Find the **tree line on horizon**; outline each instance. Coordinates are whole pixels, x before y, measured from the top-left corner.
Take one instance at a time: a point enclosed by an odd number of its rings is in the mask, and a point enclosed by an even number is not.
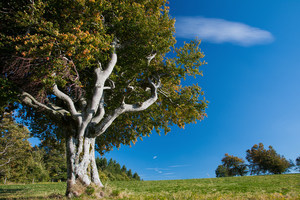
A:
[[[263,143],[259,143],[258,145],[256,144],[250,149],[246,150],[246,159],[248,162],[248,164],[241,158],[231,155],[227,153],[225,155],[221,160],[222,164],[218,166],[215,172],[217,177],[243,176],[248,174],[252,175],[271,174],[281,174],[287,172],[292,169],[300,171],[300,156],[297,158],[295,163],[291,160],[288,161],[285,157],[277,153],[273,147],[269,145],[269,149],[265,149]]]
[[[2,183],[14,182],[17,183],[52,182],[67,181],[66,151],[63,140],[60,141],[53,138],[48,138],[44,140],[37,146],[32,147],[28,139],[30,137],[28,129],[24,126],[15,122],[10,114],[5,113],[0,120],[0,179]],[[103,181],[114,180],[142,180],[137,173],[132,173],[131,169],[127,169],[125,165],[121,166],[116,160],[110,159],[108,162],[106,158],[101,158],[97,157],[96,162],[98,169],[102,170],[98,172]]]

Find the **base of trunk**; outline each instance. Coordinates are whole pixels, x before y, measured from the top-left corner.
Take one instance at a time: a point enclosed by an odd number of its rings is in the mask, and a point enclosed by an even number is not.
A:
[[[69,198],[78,197],[84,194],[90,196],[97,197],[95,198],[100,198],[104,197],[103,186],[101,185],[92,184],[88,185],[84,184],[80,179],[78,179],[74,182],[70,180],[67,181],[67,187],[66,196]]]

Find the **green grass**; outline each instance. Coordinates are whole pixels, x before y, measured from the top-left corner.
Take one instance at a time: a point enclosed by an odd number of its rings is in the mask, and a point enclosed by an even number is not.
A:
[[[245,199],[250,200],[263,199],[261,200],[270,199],[300,199],[300,174],[288,174],[284,175],[273,175],[259,176],[237,177],[203,179],[176,180],[160,181],[119,181],[107,183],[107,187],[109,188],[111,195],[108,199],[137,199],[146,200],[155,199],[164,200],[175,199],[227,199]],[[0,199],[64,199],[63,195],[65,191],[66,183],[40,183],[38,184],[16,185],[0,185]],[[88,199],[87,197],[77,199]]]
[[[44,199],[50,195],[58,194],[62,195],[65,193],[66,187],[66,183],[65,183],[59,182],[61,183],[46,183],[26,184],[16,184],[0,185],[0,199]]]

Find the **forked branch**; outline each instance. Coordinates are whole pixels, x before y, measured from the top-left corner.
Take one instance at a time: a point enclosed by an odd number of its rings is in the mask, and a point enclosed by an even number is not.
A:
[[[135,112],[142,111],[146,109],[153,104],[157,100],[158,96],[158,89],[161,85],[161,83],[159,79],[157,81],[157,83],[156,83],[149,78],[148,80],[151,86],[151,97],[145,101],[141,103],[133,104],[126,104],[124,101],[122,104],[119,108],[116,109],[109,115],[100,122],[100,124],[95,127],[95,135],[92,136],[96,137],[99,136],[105,132],[106,130],[113,122],[117,117],[126,112]]]

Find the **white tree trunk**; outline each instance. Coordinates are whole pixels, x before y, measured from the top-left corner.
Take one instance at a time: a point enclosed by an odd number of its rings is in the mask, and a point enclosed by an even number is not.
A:
[[[68,173],[67,184],[67,188],[66,195],[69,197],[78,196],[83,193],[86,187],[92,184],[98,187],[104,187],[100,180],[95,160],[95,138],[90,138],[83,136],[83,143],[79,142],[79,139],[72,136],[68,137],[66,142],[67,150],[67,165]],[[82,148],[83,152],[77,152]],[[82,147],[78,146],[82,144]]]

